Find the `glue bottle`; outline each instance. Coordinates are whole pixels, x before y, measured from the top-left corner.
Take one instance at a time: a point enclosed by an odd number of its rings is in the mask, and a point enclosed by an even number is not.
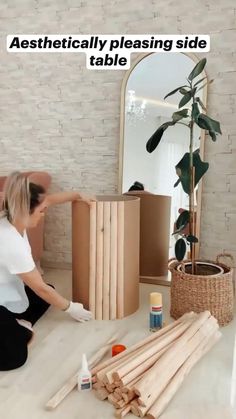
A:
[[[78,391],[90,391],[92,388],[92,380],[91,373],[88,368],[88,364],[87,361],[86,356],[87,355],[83,354],[82,359],[82,366],[80,372],[79,370],[78,379]]]
[[[149,325],[150,331],[156,331],[162,328],[162,294],[160,293],[155,292],[150,294],[150,327]]]

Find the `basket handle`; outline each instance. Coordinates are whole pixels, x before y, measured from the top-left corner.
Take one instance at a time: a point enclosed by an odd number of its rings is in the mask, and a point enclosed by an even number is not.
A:
[[[174,268],[172,267],[173,263],[174,263],[178,262],[176,258],[177,257],[173,257],[169,259],[168,262],[168,268],[170,271]]]
[[[222,254],[218,254],[216,258],[216,263],[219,263],[220,258],[223,257],[229,257],[227,258],[231,259],[232,265],[231,267],[233,270],[232,280],[233,284],[233,293],[235,298],[236,292],[236,277],[235,273],[236,273],[235,265],[233,256],[229,253],[220,253]]]
[[[216,259],[216,263],[220,263],[220,258],[225,257],[229,257],[227,258],[231,259],[232,265],[233,268],[234,266],[234,260],[233,256],[229,253],[221,253],[217,255]]]
[[[178,261],[174,256],[172,259],[171,257],[168,261],[168,268],[169,270],[173,269],[172,266],[173,262],[176,262],[174,263],[179,262],[177,263],[181,264],[182,270],[185,274],[185,266],[183,262],[181,261],[182,262]]]
[[[181,269],[184,274],[185,272],[185,265],[183,261],[179,262],[181,265]]]

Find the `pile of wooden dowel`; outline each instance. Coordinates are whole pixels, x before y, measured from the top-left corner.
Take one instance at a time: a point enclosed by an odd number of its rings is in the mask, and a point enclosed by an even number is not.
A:
[[[174,395],[189,372],[199,359],[217,342],[221,335],[217,321],[208,311],[199,314],[191,313],[186,314],[176,321],[134,345],[118,355],[101,363],[92,370],[93,386],[99,399],[103,400],[107,399],[116,409],[115,416],[120,419],[130,412],[139,417],[146,417],[150,419],[158,418]]]

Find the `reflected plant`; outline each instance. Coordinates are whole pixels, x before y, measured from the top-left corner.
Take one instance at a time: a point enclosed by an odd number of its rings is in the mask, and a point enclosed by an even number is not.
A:
[[[206,109],[201,99],[197,94],[202,89],[207,85],[213,82],[213,80],[207,81],[207,77],[203,77],[196,81],[194,81],[201,73],[205,67],[207,60],[204,58],[197,63],[187,78],[187,84],[179,87],[167,94],[164,99],[178,92],[183,95],[178,106],[179,110],[172,115],[172,120],[164,123],[157,129],[147,142],[146,147],[147,151],[151,153],[156,149],[162,138],[165,131],[170,127],[180,124],[185,125],[189,130],[189,152],[186,152],[177,165],[175,166],[178,179],[174,185],[175,188],[181,183],[183,190],[189,197],[189,209],[182,212],[179,216],[176,222],[176,229],[173,234],[180,236],[177,240],[175,246],[175,254],[178,262],[184,259],[188,243],[190,246],[190,251],[192,263],[192,273],[195,273],[195,244],[199,241],[195,234],[194,218],[194,191],[199,182],[209,167],[209,163],[202,161],[200,155],[200,149],[193,150],[194,126],[196,125],[207,132],[215,143],[218,134],[221,134],[220,123],[206,115]],[[182,233],[185,228],[189,223],[189,234],[186,235]],[[190,104],[189,108],[183,108],[186,104]]]

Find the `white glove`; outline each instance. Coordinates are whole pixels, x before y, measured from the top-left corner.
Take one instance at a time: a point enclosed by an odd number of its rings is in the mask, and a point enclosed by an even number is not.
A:
[[[64,311],[69,314],[71,317],[80,322],[84,322],[92,319],[92,314],[91,312],[86,310],[83,308],[83,304],[79,303],[75,303],[71,301],[69,306],[67,310]]]

